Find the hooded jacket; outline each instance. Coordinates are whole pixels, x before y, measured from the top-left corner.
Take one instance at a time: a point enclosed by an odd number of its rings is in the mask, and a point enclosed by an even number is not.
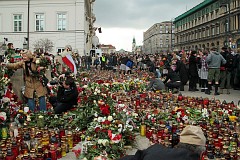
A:
[[[226,61],[220,53],[214,51],[212,52],[207,56],[206,61],[208,64],[208,68],[214,68],[219,69],[221,65],[222,64],[226,64]]]
[[[201,156],[201,155],[184,148],[168,148],[163,146],[159,144],[157,144],[150,146],[148,149],[144,150],[138,150],[136,154],[135,155],[127,156],[124,157],[118,160],[199,160]]]

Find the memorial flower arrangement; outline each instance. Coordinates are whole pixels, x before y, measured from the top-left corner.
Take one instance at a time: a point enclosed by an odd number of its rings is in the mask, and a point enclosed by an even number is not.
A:
[[[46,70],[50,68],[47,68],[51,65],[51,61],[50,57],[48,57],[43,54],[40,55],[40,56],[36,58],[35,62],[36,64],[37,72],[33,72],[36,77],[39,77],[39,79],[45,87],[46,85],[47,87],[47,85],[49,81],[46,77],[45,74]]]

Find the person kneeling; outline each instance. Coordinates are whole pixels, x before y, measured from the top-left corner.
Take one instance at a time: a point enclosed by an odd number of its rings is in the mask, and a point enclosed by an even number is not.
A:
[[[78,91],[75,83],[73,78],[71,77],[67,77],[59,87],[58,86],[57,96],[54,96],[49,98],[49,102],[51,103],[54,108],[55,115],[56,114],[60,114],[69,110],[75,105],[77,104]]]
[[[165,89],[165,85],[164,84],[161,80],[162,79],[156,78],[158,77],[158,73],[156,72],[152,73],[152,72],[148,75],[150,75],[151,79],[148,86],[146,90],[149,91],[157,91]]]

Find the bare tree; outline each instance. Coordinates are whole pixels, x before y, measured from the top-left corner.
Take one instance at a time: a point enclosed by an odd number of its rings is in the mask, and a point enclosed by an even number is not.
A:
[[[52,51],[54,46],[53,47],[53,42],[50,40],[46,38],[44,39],[40,39],[36,41],[35,41],[33,45],[35,50],[46,53],[46,52],[50,52]]]

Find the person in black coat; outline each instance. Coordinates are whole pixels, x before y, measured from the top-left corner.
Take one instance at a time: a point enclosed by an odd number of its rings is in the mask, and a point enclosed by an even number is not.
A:
[[[57,114],[61,114],[59,113],[65,112],[69,110],[75,105],[77,104],[78,92],[76,85],[73,78],[71,77],[67,77],[60,85],[58,88],[57,95],[58,96],[51,97],[49,98],[49,102],[53,105],[54,109],[54,113]]]
[[[126,156],[118,160],[198,160],[202,159],[204,151],[207,149],[205,147],[206,143],[206,139],[203,132],[201,128],[197,126],[193,126],[189,125],[189,126],[185,127],[180,135],[180,143],[173,147],[175,148],[166,147],[160,144],[155,144],[144,150],[138,150],[135,155]]]
[[[197,52],[196,51],[192,51],[190,56],[189,59],[189,91],[198,91],[197,86],[197,82],[199,78],[198,74],[198,70],[199,60],[196,56]]]
[[[175,72],[179,73],[180,80],[181,82],[180,91],[184,91],[184,84],[185,86],[188,80],[188,71],[186,66],[183,62],[182,60],[177,60],[176,64],[176,68]]]
[[[180,86],[181,86],[181,82],[179,77],[177,73],[173,71],[173,69],[169,67],[166,69],[168,69],[168,73],[166,78],[164,82],[165,86],[169,88],[167,89],[173,90],[175,88],[177,89],[177,93]]]

